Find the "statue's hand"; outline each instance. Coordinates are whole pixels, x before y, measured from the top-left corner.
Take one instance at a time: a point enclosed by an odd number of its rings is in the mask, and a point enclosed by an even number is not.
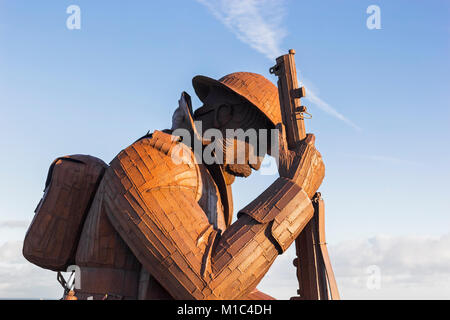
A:
[[[190,122],[189,116],[187,113],[189,109],[189,107],[188,103],[185,99],[185,98],[184,94],[182,94],[178,102],[179,106],[178,107],[174,112],[172,116],[172,130],[183,128],[186,129],[190,128],[190,125],[189,120]]]
[[[307,134],[306,138],[300,142],[294,150],[289,150],[287,144],[285,133],[285,129],[283,125],[279,123],[278,127],[279,131],[279,162],[278,170],[281,177],[289,178],[299,185],[308,195],[311,199],[313,197],[323,180],[325,173],[325,167],[320,153],[315,147],[315,136],[312,134]]]

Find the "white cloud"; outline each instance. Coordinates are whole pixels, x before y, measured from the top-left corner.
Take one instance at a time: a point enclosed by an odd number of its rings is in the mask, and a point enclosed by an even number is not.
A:
[[[382,163],[390,165],[411,166],[416,167],[420,167],[424,166],[421,163],[391,156],[372,154],[373,155],[367,154],[359,154],[343,153],[342,155],[346,157],[352,158],[352,160],[366,160],[374,162]]]
[[[7,220],[3,221],[0,221],[0,229],[6,228],[4,229],[21,228],[26,228],[29,226],[30,222],[25,220]]]
[[[210,1],[206,0],[196,0],[200,3],[206,6],[215,17],[237,36],[239,40],[248,45],[272,60],[283,53],[279,46],[286,34],[285,30],[281,25],[284,15],[284,1],[280,0],[214,0]]]
[[[450,299],[450,234],[438,237],[400,236],[389,236],[381,235],[366,239],[348,241],[333,245],[329,245],[330,256],[342,299]],[[24,259],[21,252],[22,248],[22,241],[10,241],[0,245],[0,298],[48,298],[59,299],[62,294],[62,289],[56,279],[56,273],[35,266]],[[278,299],[288,299],[295,294],[298,287],[295,271],[292,261],[295,256],[294,244],[286,253],[278,257],[274,264],[258,287],[262,291],[271,295]],[[377,266],[381,273],[380,290],[370,290],[367,286],[368,276],[368,268],[373,265]]]
[[[358,131],[361,131],[362,129],[330,105],[317,96],[313,90],[312,91],[310,87],[305,86],[306,90],[306,95],[305,99],[311,102],[315,105],[320,109],[330,115],[342,121],[353,128]]]
[[[62,288],[56,279],[56,273],[51,271],[45,270],[34,265],[29,262],[23,257],[22,252],[23,241],[9,241],[0,245],[0,299],[8,298],[29,299],[59,299],[62,295]]]
[[[272,60],[284,53],[280,46],[287,33],[282,24],[287,8],[285,6],[285,1],[279,0],[196,0],[201,4],[205,5],[214,16],[218,20],[234,33],[238,39]],[[308,86],[307,99],[319,108],[328,114],[342,121],[358,131],[362,129],[355,124],[322,99],[316,94]]]
[[[402,159],[390,156],[380,155],[357,155],[356,157],[367,160],[382,162],[390,164],[401,165],[407,165],[420,166],[420,163],[412,161]]]
[[[450,299],[450,234],[439,237],[397,236],[386,236],[382,235],[367,239],[344,242],[334,245],[329,245],[331,259],[342,299]],[[259,289],[273,295],[277,298],[287,299],[293,295],[298,286],[292,261],[295,254],[292,246],[284,255],[280,256],[260,285]],[[369,271],[370,266],[377,266],[380,271],[380,289],[370,289],[367,285],[370,276]]]

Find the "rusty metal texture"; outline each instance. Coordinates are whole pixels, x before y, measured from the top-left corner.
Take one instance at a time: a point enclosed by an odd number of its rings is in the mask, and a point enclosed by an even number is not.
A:
[[[277,87],[267,79],[261,75],[249,72],[236,72],[227,75],[218,80],[203,76],[196,76],[193,80],[193,86],[201,101],[207,96],[210,86],[220,86],[232,91],[244,98],[259,109],[272,123],[274,126],[279,123],[281,123],[281,115]]]
[[[178,143],[170,135],[158,132],[152,138],[140,140],[122,152],[111,162],[98,193],[102,204],[100,209],[108,218],[114,228],[140,263],[171,297],[178,299],[239,299],[248,297],[265,274],[280,251],[280,246],[271,234],[273,222],[259,222],[253,218],[251,212],[242,212],[239,219],[223,231],[209,208],[201,208],[202,186],[208,185],[203,182],[199,167],[188,161],[183,164],[174,165],[169,157],[169,152]],[[295,193],[291,202],[282,199],[266,206],[271,210],[277,206],[290,222],[285,226],[279,224],[276,229],[287,246],[293,241],[312,212],[312,204],[304,192]],[[111,265],[105,268],[125,268],[117,262],[116,249],[110,248],[116,259],[109,259]],[[294,206],[297,210],[291,210],[288,204],[293,202],[306,204]],[[86,241],[85,247],[94,242],[101,243],[101,237],[96,241]],[[89,251],[80,243],[79,251]],[[286,229],[290,236],[281,236]],[[96,228],[91,228],[91,233],[95,234]],[[90,264],[85,258],[82,264]],[[95,291],[101,291],[101,284]],[[98,253],[106,251],[99,248]],[[151,177],[162,177],[155,180]]]
[[[56,271],[66,271],[67,267],[75,262],[75,253],[83,224],[101,178],[107,165],[101,160],[91,156],[83,155],[73,155],[56,159],[50,167],[43,197],[36,208],[34,218],[26,234],[23,247],[23,255],[29,261],[41,267]]]

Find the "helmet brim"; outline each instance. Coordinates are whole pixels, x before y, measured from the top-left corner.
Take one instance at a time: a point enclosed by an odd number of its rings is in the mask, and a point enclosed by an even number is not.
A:
[[[245,96],[236,91],[225,84],[217,80],[201,75],[196,75],[192,80],[192,84],[195,92],[201,101],[204,102],[204,100],[208,95],[212,87],[216,86],[234,94],[238,96],[254,107],[262,114],[263,114],[266,119],[275,127],[275,125],[271,119],[265,114],[250,100]]]

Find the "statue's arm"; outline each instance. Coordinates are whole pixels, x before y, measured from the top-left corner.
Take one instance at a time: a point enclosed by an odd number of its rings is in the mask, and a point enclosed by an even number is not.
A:
[[[125,187],[118,175],[114,174],[115,170],[109,170],[105,176],[103,204],[106,212],[112,224],[142,264],[175,299],[239,299],[247,295],[257,284],[267,271],[277,255],[289,246],[314,213],[311,202],[305,192],[296,184],[285,178],[279,178],[263,194],[241,211],[238,219],[221,235],[213,227],[189,190],[177,187],[156,188],[143,192],[130,185]]]

